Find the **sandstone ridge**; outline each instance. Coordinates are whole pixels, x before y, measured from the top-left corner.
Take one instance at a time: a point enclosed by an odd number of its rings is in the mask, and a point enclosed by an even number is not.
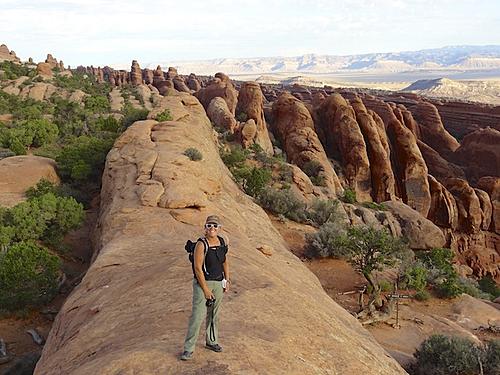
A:
[[[152,120],[134,123],[117,141],[108,156],[103,178],[101,210],[95,241],[99,250],[89,271],[58,314],[34,374],[192,374],[197,373],[226,374],[405,374],[404,370],[390,358],[356,320],[326,295],[317,279],[286,248],[283,240],[273,226],[264,211],[238,189],[218,155],[210,123],[201,104],[191,94],[179,93],[162,99],[170,109],[174,121],[158,123]],[[233,273],[233,288],[226,296],[221,319],[221,340],[225,353],[217,354],[203,349],[201,337],[192,363],[183,363],[178,360],[190,312],[192,272],[182,246],[187,238],[196,238],[205,216],[211,212],[220,215],[231,243],[229,259]],[[187,147],[196,147],[203,153],[203,160],[195,162],[182,154]],[[273,247],[272,255],[268,257],[257,249],[263,246]]]

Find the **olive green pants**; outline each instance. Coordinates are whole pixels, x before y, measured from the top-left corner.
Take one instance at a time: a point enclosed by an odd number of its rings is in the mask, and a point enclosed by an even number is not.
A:
[[[218,344],[218,315],[221,305],[223,297],[222,281],[206,281],[209,289],[211,290],[216,300],[213,306],[207,308],[206,304],[206,300],[202,289],[196,280],[193,281],[193,289],[192,312],[189,322],[188,331],[185,340],[184,347],[184,351],[193,352],[197,341],[201,325],[204,318],[206,319],[206,343],[211,345]]]

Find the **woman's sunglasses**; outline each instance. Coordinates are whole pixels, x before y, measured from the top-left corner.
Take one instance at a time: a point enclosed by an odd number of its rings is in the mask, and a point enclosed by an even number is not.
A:
[[[217,229],[219,228],[219,224],[215,224],[210,223],[206,224],[205,223],[205,227],[206,229],[210,229],[212,228]]]

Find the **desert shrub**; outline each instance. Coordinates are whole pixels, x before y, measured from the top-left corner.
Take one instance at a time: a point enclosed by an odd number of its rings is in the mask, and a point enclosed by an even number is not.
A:
[[[438,375],[479,374],[480,370],[479,361],[481,357],[481,349],[468,339],[459,337],[449,337],[442,335],[432,335],[422,343],[413,356],[416,358],[415,369],[415,374],[420,375]]]
[[[135,122],[137,121],[146,120],[149,112],[147,109],[138,109],[129,104],[127,104],[123,107],[122,112],[123,116],[124,116],[122,120],[122,126],[125,130],[127,128]]]
[[[12,80],[16,79],[22,76],[34,77],[36,74],[36,70],[32,68],[27,67],[26,65],[20,64],[15,63],[10,61],[2,61],[0,64],[0,69],[3,73],[5,79]]]
[[[478,283],[479,288],[484,292],[489,294],[493,296],[493,298],[496,298],[500,296],[500,289],[492,278],[491,275],[487,275],[480,279]]]
[[[319,227],[325,223],[336,219],[336,215],[339,204],[338,200],[328,199],[329,200],[314,199],[311,205],[307,211],[307,218],[314,224]]]
[[[46,144],[54,142],[58,136],[58,130],[57,125],[51,122],[46,119],[34,119],[32,120],[27,120],[21,123],[22,128],[25,128],[27,132],[31,133],[33,138],[31,144],[27,145],[28,146],[40,147]]]
[[[357,202],[356,193],[355,191],[349,188],[346,188],[344,191],[343,195],[341,198],[341,199],[343,202],[353,204]]]
[[[306,234],[307,248],[307,252],[310,257],[341,257],[343,254],[338,246],[339,240],[345,230],[335,222],[327,222],[319,228],[318,232],[311,234]]]
[[[37,245],[33,242],[20,242],[11,246],[4,252],[0,253],[0,306],[5,309],[10,310],[14,310],[39,304],[48,301],[54,296],[57,291],[57,284],[58,274],[61,262],[57,256],[52,255],[44,248]]]
[[[87,114],[83,108],[78,103],[57,97],[53,97],[51,100],[54,105],[54,114],[53,119],[59,129],[59,133],[62,135],[80,135],[86,121]]]
[[[88,96],[84,99],[85,109],[93,113],[102,113],[109,112],[110,108],[110,105],[108,100],[106,96],[98,95],[90,95],[92,96]]]
[[[465,293],[476,298],[484,299],[488,299],[489,300],[493,299],[493,296],[489,294],[482,291],[479,287],[479,285],[477,281],[469,278],[463,277],[459,277],[458,282],[458,284],[460,288],[462,293]]]
[[[430,294],[427,290],[423,289],[425,290],[420,290],[416,292],[412,297],[419,301],[425,301],[429,299],[430,298]]]
[[[194,161],[198,161],[203,159],[203,156],[201,152],[195,148],[189,148],[185,150],[183,154],[187,156],[190,160]]]
[[[402,276],[402,282],[401,286],[405,288],[412,289],[418,292],[426,289],[427,283],[427,276],[428,272],[424,265],[420,262],[416,262],[411,266],[405,269]]]
[[[440,298],[453,298],[460,295],[463,291],[463,289],[458,276],[452,265],[453,253],[450,249],[442,248],[436,248],[429,251],[422,251],[417,253],[417,256],[427,269],[428,273],[428,282],[433,285],[437,293]]]
[[[282,162],[281,163],[278,158],[279,163],[280,162],[278,172],[280,181],[291,184],[293,181],[293,171],[289,164]]]
[[[262,147],[257,143],[253,143],[250,148],[251,150],[257,154],[263,153],[264,151]]]
[[[56,160],[56,159],[60,152],[61,148],[61,147],[57,142],[53,142],[55,143],[46,144],[36,149],[32,150],[32,153],[37,156],[40,156],[50,158],[54,160]]]
[[[96,131],[105,131],[109,132],[116,133],[118,132],[121,126],[120,122],[114,117],[112,116],[103,117],[105,116],[100,116],[95,120],[94,125],[94,127]]]
[[[363,206],[370,209],[381,211],[386,211],[387,209],[387,208],[383,203],[369,202],[365,202],[361,204]]]
[[[500,374],[500,339],[496,339],[487,343],[484,350],[483,363],[483,367],[484,375],[493,375]]]
[[[79,184],[86,182],[95,182],[100,180],[106,157],[114,142],[113,138],[109,138],[102,139],[94,137],[85,136],[81,136],[74,139],[63,147],[59,155],[56,160],[58,164],[59,171],[62,178],[67,181],[72,181]]]
[[[36,185],[31,187],[27,190],[25,194],[29,199],[41,197],[43,195],[48,193],[52,193],[55,194],[56,192],[56,186],[50,181],[46,179],[42,178]]]
[[[278,190],[271,188],[263,190],[258,197],[258,201],[261,206],[277,215],[282,215],[292,220],[299,222],[303,222],[306,218],[306,206],[294,193],[289,190]]]
[[[246,122],[248,119],[248,115],[244,112],[239,112],[236,116],[236,120],[240,122]]]
[[[43,240],[50,244],[56,245],[62,242],[63,236],[71,230],[78,228],[83,221],[84,216],[83,205],[71,197],[56,197],[55,211],[52,217],[48,218],[46,223],[47,227],[42,237]],[[49,193],[37,198],[40,207],[44,208],[44,201],[50,201],[54,195]]]
[[[55,85],[59,87],[67,89],[71,91],[80,90],[90,95],[99,96],[107,96],[112,88],[110,84],[106,82],[100,83],[96,83],[96,78],[92,75],[88,75],[84,73],[73,72],[72,76],[66,76],[56,75],[53,80]]]
[[[307,176],[312,177],[317,176],[320,171],[322,170],[322,166],[320,162],[316,160],[311,160],[307,162],[306,162],[301,168]]]
[[[10,143],[9,149],[16,155],[26,155],[27,151],[26,148],[19,139],[15,138],[11,140]]]
[[[241,148],[241,146],[236,146],[231,148],[232,149],[228,152],[223,152],[221,156],[222,159],[225,165],[229,168],[240,166],[247,159],[248,155],[248,151]]]
[[[271,170],[265,168],[261,168],[253,167],[250,172],[245,178],[243,183],[243,187],[246,193],[254,197],[257,197],[269,183],[271,181],[272,175]]]
[[[378,283],[379,286],[381,291],[384,292],[389,292],[393,290],[393,286],[391,282],[387,280],[383,279],[381,280],[379,280]]]
[[[164,111],[156,115],[155,120],[160,122],[167,121],[172,121],[173,119],[169,109],[165,109]]]

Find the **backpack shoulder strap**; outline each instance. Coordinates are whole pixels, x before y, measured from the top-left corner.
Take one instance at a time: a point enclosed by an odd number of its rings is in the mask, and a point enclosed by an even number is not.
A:
[[[220,246],[224,247],[225,246],[226,246],[224,238],[222,236],[218,236],[218,238],[220,242]]]

